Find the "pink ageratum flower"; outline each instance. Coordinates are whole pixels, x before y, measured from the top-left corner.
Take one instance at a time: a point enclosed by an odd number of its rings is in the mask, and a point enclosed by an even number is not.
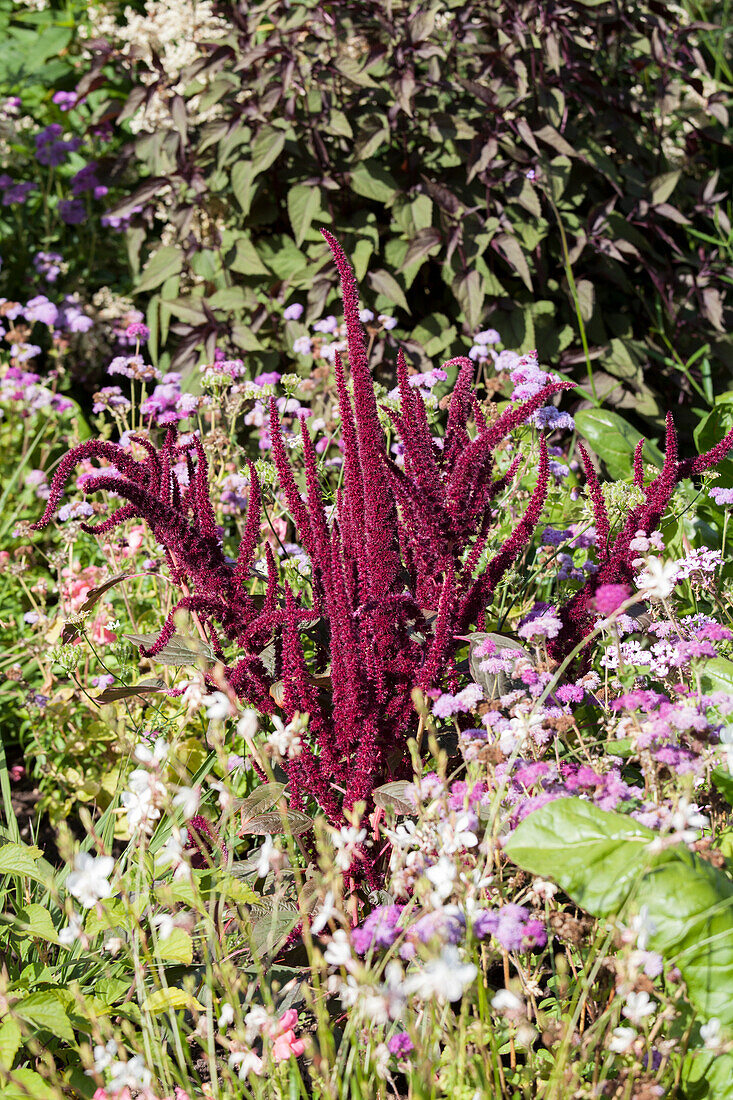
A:
[[[600,586],[597,591],[593,601],[593,605],[598,612],[605,616],[611,615],[630,596],[630,590],[628,586],[624,584],[606,584]]]

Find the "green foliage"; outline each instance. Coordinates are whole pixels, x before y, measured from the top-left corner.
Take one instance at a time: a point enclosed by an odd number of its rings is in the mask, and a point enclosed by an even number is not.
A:
[[[507,347],[539,349],[541,358],[590,372],[592,394],[658,423],[669,385],[697,388],[703,364],[686,360],[704,342],[731,367],[723,292],[726,265],[714,245],[730,231],[723,205],[731,170],[719,153],[729,137],[721,69],[692,48],[696,33],[679,13],[660,15],[658,5],[567,4],[555,14],[504,0],[429,2],[319,4],[261,0],[220,9],[229,26],[181,76],[183,96],[166,89],[167,75],[145,69],[145,104],[155,98],[160,121],[136,137],[133,147],[141,173],[151,175],[123,205],[151,207],[166,183],[169,225],[181,226],[175,245],[148,231],[142,250],[150,259],[137,290],[153,293],[147,313],[156,332],[168,321],[179,342],[173,365],[190,366],[215,339],[248,352],[255,369],[271,369],[293,338],[280,322],[282,305],[307,296],[306,322],[318,318],[335,293],[327,252],[317,232],[320,223],[336,227],[361,279],[369,264],[371,295],[365,303],[377,310],[400,309],[411,355],[421,360],[416,326],[442,328],[441,313],[456,319],[459,328],[440,351],[458,354],[477,327],[495,326]],[[134,84],[121,118],[142,111],[142,70],[124,62],[119,72]],[[237,287],[240,295],[225,300],[220,293]]]

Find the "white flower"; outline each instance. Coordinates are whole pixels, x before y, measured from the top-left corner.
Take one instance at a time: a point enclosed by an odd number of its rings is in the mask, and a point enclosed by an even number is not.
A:
[[[201,789],[198,785],[194,787],[181,787],[173,798],[173,805],[181,809],[182,815],[186,820],[195,815],[199,807],[200,801]]]
[[[245,1080],[251,1073],[258,1075],[262,1074],[263,1063],[261,1058],[252,1050],[246,1051],[236,1051],[229,1055],[228,1063],[230,1069],[238,1069],[238,1075],[241,1080]]]
[[[648,905],[642,905],[638,914],[633,917],[630,923],[629,929],[636,941],[637,945],[640,950],[645,952],[647,950],[650,936],[654,934],[657,930],[657,925],[649,916]]]
[[[330,920],[339,917],[339,913],[335,906],[335,898],[333,892],[329,890],[326,894],[323,902],[316,916],[311,925],[311,930],[314,935],[318,935],[325,927]]]
[[[282,867],[283,859],[283,853],[273,841],[269,834],[259,850],[257,866],[257,874],[259,878],[265,878],[271,870],[277,871]]]
[[[446,856],[441,856],[437,863],[427,869],[425,873],[434,888],[430,898],[434,907],[438,907],[451,893],[455,882],[457,872],[455,864]]]
[[[164,941],[170,937],[175,927],[175,919],[169,914],[157,914],[151,918],[151,924],[157,929],[159,940]]]
[[[332,832],[331,837],[336,850],[335,861],[337,867],[344,872],[348,871],[354,858],[357,846],[361,844],[366,838],[366,830],[363,828],[359,830],[353,826],[343,826],[340,830]]]
[[[222,1030],[228,1027],[233,1021],[235,1016],[233,1007],[228,1002],[222,1005],[220,1016],[218,1019],[218,1028]]]
[[[449,820],[441,822],[438,828],[441,842],[440,849],[445,855],[451,855],[460,850],[477,845],[478,839],[472,828],[474,816],[468,813],[462,813],[456,817],[454,823]]]
[[[110,1039],[105,1045],[95,1045],[93,1052],[95,1072],[101,1073],[111,1065],[117,1055],[118,1049],[118,1045],[114,1039]]]
[[[251,740],[257,732],[258,726],[258,715],[256,711],[252,709],[246,709],[242,714],[238,721],[236,729],[238,734],[246,740]]]
[[[647,558],[645,562],[646,569],[634,580],[642,597],[656,599],[666,599],[674,589],[678,574],[677,564],[669,561],[665,562],[660,558],[653,555]]]
[[[235,713],[231,703],[227,695],[220,691],[216,691],[211,694],[204,697],[202,701],[206,708],[207,716],[210,721],[222,721],[231,716]]]
[[[406,994],[415,994],[424,1001],[434,997],[441,1001],[457,1001],[476,978],[477,968],[473,963],[463,963],[456,947],[448,944],[443,950],[441,956],[429,962],[406,978],[403,988]]]
[[[149,767],[158,767],[166,760],[169,750],[169,744],[162,738],[157,738],[152,748],[147,744],[142,743],[136,746],[133,754],[135,759],[139,762]]]
[[[206,689],[202,679],[194,678],[186,684],[183,692],[182,699],[188,713],[191,714],[198,710],[206,698]]]
[[[179,879],[190,877],[190,867],[184,858],[184,852],[188,837],[187,830],[173,826],[170,835],[156,855],[156,862],[162,867],[172,866],[174,870],[174,879]]]
[[[300,756],[303,746],[300,734],[302,730],[302,723],[296,718],[286,726],[278,717],[274,716],[272,720],[275,728],[267,737],[267,742],[274,754],[282,759],[286,757],[291,759]]]
[[[494,1010],[502,1014],[513,1014],[522,1013],[524,1009],[524,1004],[521,998],[508,989],[501,989],[496,992],[492,998],[491,1005]]]
[[[703,1040],[705,1047],[710,1050],[718,1050],[722,1044],[721,1026],[720,1019],[713,1017],[700,1027],[700,1036]]]
[[[69,947],[73,946],[80,937],[83,931],[83,919],[75,910],[69,916],[69,922],[67,926],[59,931],[58,936],[60,943],[64,946]]]
[[[647,992],[643,991],[638,993],[634,992],[629,993],[626,997],[626,1004],[621,1013],[633,1024],[639,1026],[645,1018],[653,1013],[656,1007],[656,1002],[651,1000]]]
[[[93,857],[88,853],[80,852],[75,856],[74,869],[68,876],[66,880],[66,888],[80,903],[85,908],[92,908],[99,900],[109,897],[113,891],[108,879],[114,867],[114,860],[108,856]]]
[[[139,829],[148,835],[152,833],[155,821],[160,817],[159,803],[166,795],[166,786],[154,778],[154,774],[142,769],[135,769],[128,778],[129,789],[123,792],[120,799],[121,805],[127,816],[127,824],[131,834]]]
[[[124,945],[124,942],[122,938],[118,936],[112,936],[104,940],[103,948],[104,952],[114,956],[119,953]]]
[[[555,884],[537,877],[532,883],[531,892],[538,900],[543,901],[551,900],[553,896],[557,893],[558,888]]]
[[[269,1012],[262,1006],[256,1006],[246,1014],[244,1019],[245,1029],[245,1037],[247,1042],[251,1043],[267,1029],[271,1022],[271,1018]]]
[[[703,828],[709,824],[709,820],[707,816],[699,812],[699,808],[695,803],[691,803],[687,798],[683,797],[679,801],[677,808],[670,818],[670,824],[674,831],[680,833],[684,842],[688,843],[697,839],[699,829]]]
[[[612,1037],[609,1041],[608,1048],[612,1053],[624,1053],[631,1047],[636,1038],[636,1033],[634,1028],[620,1026],[613,1029]]]
[[[117,1061],[110,1066],[110,1079],[106,1087],[109,1093],[121,1092],[125,1087],[136,1089],[147,1089],[151,1083],[152,1077],[150,1070],[146,1067],[142,1056],[135,1054],[125,1062]]]
[[[334,933],[324,952],[324,959],[329,965],[337,967],[345,966],[352,961],[352,950],[348,935],[343,929],[337,929]]]
[[[409,820],[405,822],[398,824],[394,830],[384,828],[383,831],[392,844],[393,848],[403,850],[407,850],[419,844],[419,838],[416,834],[417,826],[415,822]]]

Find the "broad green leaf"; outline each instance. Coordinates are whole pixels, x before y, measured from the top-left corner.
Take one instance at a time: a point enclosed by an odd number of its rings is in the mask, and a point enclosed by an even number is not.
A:
[[[186,965],[191,965],[193,956],[193,946],[190,934],[183,928],[175,927],[169,936],[158,942],[156,957],[165,962],[174,962]]]
[[[356,194],[383,204],[389,204],[398,190],[398,186],[391,174],[374,161],[365,161],[355,167],[351,174],[351,188]]]
[[[649,186],[650,200],[653,205],[664,203],[669,199],[676,187],[681,175],[681,168],[664,173],[651,181]]]
[[[74,1033],[64,1007],[58,995],[54,990],[35,992],[13,1005],[13,1013],[26,1022],[68,1041],[74,1041]]]
[[[253,817],[270,809],[281,796],[285,788],[285,784],[274,782],[260,784],[250,795],[243,799],[235,799],[232,804],[234,810],[241,815],[245,820]]]
[[[346,116],[342,111],[334,109],[330,114],[328,127],[331,133],[341,137],[353,138],[353,130]]]
[[[251,146],[251,161],[253,176],[264,172],[271,166],[281,153],[285,143],[286,135],[284,131],[273,127],[265,126],[259,130]]]
[[[530,292],[533,290],[530,271],[522,247],[517,239],[507,234],[499,234],[492,242],[492,247],[496,248],[522,280]]]
[[[19,911],[17,915],[18,922],[25,926],[23,933],[28,936],[36,937],[54,943],[58,943],[58,936],[49,910],[37,903],[31,903]]]
[[[251,932],[253,947],[259,957],[275,954],[284,943],[300,919],[299,911],[288,909],[281,906],[277,910],[273,910],[253,920]]]
[[[0,1090],[0,1097],[4,1100],[54,1100],[58,1095],[57,1091],[49,1086],[41,1075],[32,1070],[25,1068],[13,1070],[13,1081],[4,1084]]]
[[[701,682],[704,692],[711,692],[722,691],[733,695],[733,661],[719,657],[706,661],[701,671]]]
[[[714,769],[710,775],[715,786],[720,792],[726,800],[730,806],[733,806],[733,774],[726,768],[719,767]]]
[[[371,286],[375,293],[380,294],[387,298],[391,303],[409,312],[409,308],[403,291],[392,275],[382,269],[368,273],[368,279]]]
[[[102,705],[115,702],[124,699],[147,694],[168,691],[168,686],[161,678],[143,680],[133,685],[112,685],[95,697],[95,701]]]
[[[302,244],[320,207],[320,193],[317,187],[304,184],[297,184],[288,190],[287,201],[288,212],[296,243],[299,247]]]
[[[0,1066],[7,1070],[11,1068],[14,1059],[20,1047],[22,1040],[22,1035],[21,1030],[16,1020],[8,1015],[0,1026]]]
[[[456,297],[461,306],[468,325],[473,332],[479,324],[484,298],[484,293],[480,273],[476,270],[472,270],[456,279],[453,284],[453,290]]]
[[[8,874],[13,875],[24,875],[38,879],[38,869],[37,864],[42,855],[40,848],[27,846],[21,843],[9,842],[0,845],[0,875]]]
[[[203,660],[208,663],[214,663],[215,655],[209,645],[198,638],[174,633],[166,644],[152,659],[161,664],[182,667],[188,665],[194,665]],[[149,649],[158,638],[159,633],[150,633],[134,634],[130,633],[122,635],[134,645]]]
[[[411,239],[399,270],[403,271],[418,262],[424,260],[426,256],[440,247],[442,240],[440,230],[432,227],[427,227],[418,231],[416,235]]]
[[[606,409],[584,409],[575,414],[575,422],[578,433],[585,438],[597,455],[603,460],[612,478],[630,477],[633,473],[633,456],[635,447],[642,435],[618,414]],[[651,456],[658,465],[662,463],[663,457],[654,445],[647,444],[645,448],[645,456]]]
[[[135,294],[155,289],[172,276],[180,273],[183,267],[183,254],[180,248],[172,245],[164,245],[159,248],[149,260],[144,269],[140,280],[135,288]]]
[[[618,913],[627,901],[646,907],[650,929],[650,947],[680,969],[691,1005],[705,1018],[717,1017],[725,1029],[733,1029],[733,884],[726,875],[680,844],[656,852],[648,847],[655,834],[624,815],[604,811],[579,799],[560,799],[536,810],[518,826],[504,847],[508,856],[523,869],[553,879],[578,904],[595,916],[607,916]]]
[[[234,195],[244,214],[248,214],[251,206],[254,188],[254,175],[251,163],[244,161],[240,161],[231,168],[231,185]]]
[[[407,793],[412,787],[411,783],[405,780],[391,782],[383,785],[373,791],[373,798],[376,805],[381,808],[399,815],[415,815],[417,811],[416,806]]]
[[[243,236],[237,239],[234,245],[235,254],[233,258],[229,260],[227,265],[230,269],[247,276],[262,275],[269,275],[269,271],[261,260],[253,243],[249,237]]]
[[[648,859],[648,846],[656,834],[626,815],[603,812],[588,802],[572,798],[560,798],[530,814],[516,829],[505,844],[505,852],[513,862],[534,874],[554,879],[575,902],[595,915],[605,916],[619,909],[638,878],[640,861]]]
[[[143,1003],[143,1009],[153,1014],[170,1010],[196,1010],[203,1011],[203,1005],[192,995],[179,988],[169,987],[157,990],[149,995]]]
[[[310,830],[313,826],[313,819],[297,811],[289,810],[282,814],[276,811],[261,813],[245,822],[239,831],[241,835],[281,835],[286,833],[298,836]]]

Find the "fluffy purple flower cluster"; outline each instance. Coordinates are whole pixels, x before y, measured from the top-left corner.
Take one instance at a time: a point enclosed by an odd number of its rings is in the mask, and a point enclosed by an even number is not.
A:
[[[526,907],[516,904],[508,903],[497,909],[480,911],[473,919],[473,934],[481,940],[493,937],[504,950],[516,952],[543,948],[547,942],[547,931],[542,921],[534,918]]]

